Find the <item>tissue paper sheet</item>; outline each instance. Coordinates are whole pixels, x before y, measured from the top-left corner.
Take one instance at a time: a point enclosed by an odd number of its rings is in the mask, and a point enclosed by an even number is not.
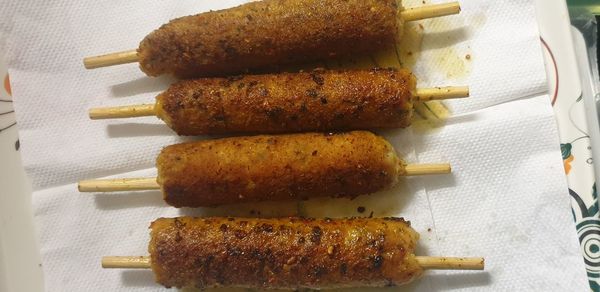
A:
[[[146,78],[134,64],[89,71],[82,68],[81,60],[85,56],[134,48],[148,32],[175,17],[234,6],[245,1],[130,1],[117,4],[107,0],[73,1],[10,1],[2,11],[1,32],[7,39],[8,58],[24,162],[35,189],[33,200],[40,238],[47,291],[160,291],[150,271],[101,270],[98,259],[105,255],[147,255],[148,224],[159,216],[198,215],[278,216],[292,215],[337,217],[363,215],[407,217],[421,234],[419,253],[424,255],[485,256],[487,268],[484,272],[434,271],[406,289],[415,291],[462,290],[508,291],[512,290],[579,291],[588,288],[570,211],[554,118],[546,90],[546,82],[532,1],[463,0],[461,15],[422,21],[423,38],[415,48],[413,69],[421,87],[466,84],[471,85],[472,98],[445,102],[453,116],[432,129],[420,127],[382,132],[405,158],[412,162],[451,162],[454,168],[453,175],[404,179],[394,190],[350,200],[323,199],[304,202],[274,203],[234,206],[215,209],[179,210],[165,206],[157,192],[114,194],[79,194],[75,184],[76,180],[109,176],[120,177],[152,176],[155,156],[162,147],[182,140],[155,118],[140,118],[131,120],[89,121],[86,110],[91,107],[152,102],[155,95],[166,88],[172,78]],[[423,1],[406,1],[406,6],[420,5]],[[365,207],[365,214],[358,214],[357,207]]]

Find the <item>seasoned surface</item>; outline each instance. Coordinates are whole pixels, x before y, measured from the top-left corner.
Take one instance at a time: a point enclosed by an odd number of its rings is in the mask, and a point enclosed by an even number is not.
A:
[[[265,0],[250,3],[229,9],[204,13],[175,19],[148,35],[140,44],[138,51],[141,69],[148,75],[174,74],[179,77],[222,76],[257,69],[275,69],[280,65],[296,63],[303,61],[326,59],[343,55],[373,51],[393,44],[402,22],[397,19],[398,8],[395,0]]]
[[[414,252],[418,235],[405,220],[397,218],[310,219],[295,218],[273,219],[217,218],[199,218],[183,217],[174,219],[159,219],[152,223],[149,249],[153,269],[158,283],[168,287],[195,287],[199,288],[224,286],[295,289],[300,288],[321,288],[400,285],[411,281],[422,274],[422,269],[415,260]]]
[[[416,84],[414,76],[407,70],[383,69],[342,71],[316,70],[312,72],[259,75],[249,75],[226,78],[205,78],[181,81],[173,85],[165,92],[157,97],[158,116],[180,135],[224,134],[229,133],[272,133],[390,128],[406,127],[410,125],[412,110],[412,98]]]
[[[165,201],[175,207],[187,207],[212,206],[252,201],[296,200],[322,196],[354,197],[358,195],[372,193],[393,185],[404,170],[404,164],[397,156],[392,146],[384,139],[369,132],[357,131],[348,133],[331,134],[313,133],[286,135],[238,137],[187,143],[169,146],[163,149],[157,160],[158,180],[163,192]]]

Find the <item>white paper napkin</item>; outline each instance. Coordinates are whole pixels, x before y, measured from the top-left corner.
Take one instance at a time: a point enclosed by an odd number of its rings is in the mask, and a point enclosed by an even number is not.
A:
[[[79,194],[74,183],[79,179],[109,176],[155,176],[154,160],[160,148],[182,140],[155,118],[108,121],[89,121],[86,110],[91,107],[149,102],[172,81],[168,78],[146,78],[134,64],[86,72],[81,63],[83,56],[134,48],[147,33],[174,17],[233,6],[244,1],[151,1],[134,0],[121,3],[106,1],[10,1],[1,12],[0,31],[8,40],[10,71],[24,162],[36,190],[33,199],[48,291],[159,291],[150,271],[101,270],[99,260],[102,255],[146,255],[149,222],[160,216],[203,215],[273,216],[277,215],[336,216],[356,216],[358,206],[375,216],[405,216],[422,235],[420,254],[486,257],[487,270],[483,272],[431,272],[408,289],[418,291],[446,290],[507,291],[515,290],[576,291],[589,289],[570,212],[555,123],[546,90],[546,82],[532,1],[464,0],[462,15],[422,21],[425,33],[414,70],[422,86],[467,84],[471,86],[472,99],[447,102],[454,115],[441,127],[426,131],[412,129],[384,132],[401,154],[413,162],[452,162],[454,175],[406,179],[395,190],[350,201],[327,199],[296,203],[275,203],[195,210],[167,208],[156,192],[121,194]],[[409,1],[414,5],[423,1]]]

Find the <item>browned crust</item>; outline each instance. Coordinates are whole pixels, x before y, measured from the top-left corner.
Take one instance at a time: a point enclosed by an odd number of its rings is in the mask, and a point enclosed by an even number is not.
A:
[[[316,70],[312,72],[238,76],[227,78],[207,78],[181,81],[173,85],[165,92],[157,97],[157,115],[180,135],[224,134],[229,133],[275,133],[366,129],[375,128],[402,128],[410,125],[412,114],[412,101],[416,83],[415,77],[407,70],[382,69],[342,71]]]
[[[152,267],[158,283],[168,287],[244,287],[289,289],[308,288],[327,288],[373,286],[389,286],[405,284],[419,277],[423,272],[413,254],[419,235],[410,227],[410,223],[398,218],[309,219],[295,218],[273,219],[221,218],[202,218],[182,217],[173,219],[158,219],[151,224],[151,241],[149,245]]]
[[[398,8],[395,0],[265,0],[246,4],[233,8],[174,19],[148,35],[140,44],[138,53],[141,69],[148,75],[174,74],[179,77],[222,76],[257,69],[275,69],[281,65],[313,60],[327,59],[344,55],[374,51],[394,43],[399,24],[397,17]]]
[[[330,134],[313,133],[286,135],[241,137],[187,143],[169,146],[163,149],[157,160],[158,180],[164,194],[165,201],[175,207],[189,207],[212,206],[242,202],[289,200],[294,200],[325,196],[351,197],[375,192],[395,184],[399,175],[403,170],[403,162],[397,157],[393,148],[386,140],[369,132],[357,131],[348,133]]]

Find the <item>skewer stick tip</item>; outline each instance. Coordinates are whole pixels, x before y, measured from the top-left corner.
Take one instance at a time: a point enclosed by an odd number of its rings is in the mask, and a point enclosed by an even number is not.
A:
[[[416,90],[414,96],[417,100],[423,102],[423,101],[440,100],[460,98],[466,98],[470,96],[470,90],[468,86],[454,86],[452,87],[443,87],[425,88],[421,88]]]
[[[146,256],[104,256],[101,261],[102,268],[117,268],[138,269],[146,269],[151,268],[150,258]]]
[[[401,14],[402,19],[407,22],[411,21],[415,21],[424,19],[458,14],[461,12],[461,7],[459,2],[451,2],[439,4],[408,8],[402,11]]]
[[[433,269],[456,270],[484,270],[485,266],[485,262],[484,258],[480,257],[467,258],[457,257],[437,257],[421,256],[417,256],[416,259],[419,264],[422,268],[427,269]]]
[[[141,104],[139,105],[121,106],[115,107],[93,108],[89,109],[89,116],[91,120],[106,119],[129,118],[137,117],[152,116],[156,116],[155,104]]]
[[[92,69],[110,66],[129,63],[137,62],[138,60],[137,50],[131,50],[127,51],[118,52],[102,55],[83,58],[84,67],[87,69]]]
[[[451,173],[452,169],[450,164],[445,163],[443,164],[410,164],[405,166],[405,172],[406,176],[432,175],[443,174],[447,174]]]
[[[78,190],[81,192],[108,192],[131,191],[151,190],[160,189],[160,186],[157,182],[156,178],[125,178],[121,179],[93,180],[85,180],[79,181],[78,186]]]

